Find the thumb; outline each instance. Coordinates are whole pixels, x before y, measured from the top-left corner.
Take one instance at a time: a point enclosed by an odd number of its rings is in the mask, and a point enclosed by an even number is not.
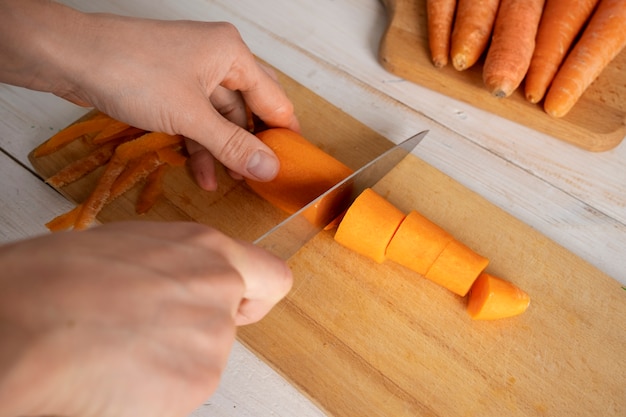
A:
[[[272,150],[251,133],[224,118],[212,106],[208,112],[195,118],[194,122],[188,123],[185,130],[182,134],[205,147],[214,157],[231,170],[245,177],[262,181],[269,181],[277,175],[280,166],[278,159]]]

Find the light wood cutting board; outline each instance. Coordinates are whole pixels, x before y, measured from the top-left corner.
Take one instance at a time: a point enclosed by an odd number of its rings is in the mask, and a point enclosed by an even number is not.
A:
[[[410,155],[374,188],[404,211],[417,209],[492,261],[488,270],[516,283],[532,296],[530,308],[523,316],[495,322],[473,322],[466,313],[464,300],[393,263],[377,264],[335,244],[331,230],[319,234],[289,261],[295,276],[294,289],[262,322],[239,329],[238,338],[332,416],[446,416],[625,416],[626,410],[626,293],[620,284],[414,156]],[[213,225],[234,236],[252,240],[285,216],[254,195],[243,183],[232,181],[222,170],[219,192],[201,192],[184,168],[178,168],[166,176],[166,196],[144,220],[191,220]],[[390,142],[295,82],[281,75],[281,81],[295,104],[306,137],[352,167],[358,167],[391,146]],[[37,171],[46,177],[86,151],[84,142],[79,141],[52,156],[31,160]],[[98,219],[102,222],[139,218],[133,213],[135,189],[106,208]],[[60,191],[73,201],[81,201],[93,186],[97,173]]]
[[[408,80],[490,112],[591,151],[604,151],[617,147],[626,136],[626,50],[622,52],[603,72],[598,79],[594,82],[575,106],[564,118],[558,119],[548,116],[543,109],[543,103],[531,104],[523,98],[523,85],[511,96],[505,99],[498,99],[490,95],[482,84],[482,60],[469,70],[461,72],[454,70],[451,64],[441,70],[432,65],[428,43],[425,0],[381,0],[388,12],[388,27],[382,38],[379,51],[380,62],[388,71]]]

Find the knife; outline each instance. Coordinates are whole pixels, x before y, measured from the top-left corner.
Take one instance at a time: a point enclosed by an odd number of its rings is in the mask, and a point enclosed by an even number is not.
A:
[[[284,260],[288,259],[333,220],[347,209],[361,192],[377,183],[420,143],[428,131],[422,131],[388,150],[365,165],[268,231],[253,242],[257,246],[265,249]],[[330,201],[330,208],[326,207]]]

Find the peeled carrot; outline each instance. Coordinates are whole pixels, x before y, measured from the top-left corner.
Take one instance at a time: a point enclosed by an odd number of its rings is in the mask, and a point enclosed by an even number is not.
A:
[[[537,31],[535,48],[525,81],[525,98],[532,103],[538,103],[543,97],[575,39],[590,16],[599,0],[547,0],[545,8]]]
[[[455,69],[461,71],[473,66],[483,53],[490,39],[500,0],[459,0],[458,3],[451,41],[451,51],[452,63]]]
[[[427,14],[428,37],[432,60],[435,67],[440,68],[446,66],[448,62],[448,57],[450,49],[450,35],[454,19],[457,0],[427,0],[426,4]]]
[[[100,131],[114,120],[105,115],[101,117],[96,117],[83,121],[75,123],[60,131],[51,137],[45,142],[38,146],[33,152],[33,156],[40,157],[53,153],[77,139],[88,134],[94,134]]]
[[[314,199],[352,173],[351,169],[316,146],[297,133],[285,128],[273,128],[257,133],[258,137],[275,152],[280,162],[280,168],[278,174],[271,182],[261,182],[250,179],[245,180],[252,190],[275,206],[287,212],[292,213],[303,207]]]
[[[483,70],[483,81],[488,90],[496,97],[507,97],[515,91],[525,77],[531,60],[535,45],[535,39],[545,0],[502,0],[497,14],[491,43],[488,50]]]
[[[384,262],[387,247],[392,238],[405,216],[403,212],[373,190],[368,188],[359,195],[346,212],[336,231],[334,238],[340,244],[360,254],[368,257],[379,263]]]
[[[426,274],[428,270],[447,245],[454,238],[450,234],[416,211],[411,211],[402,222],[390,242],[386,251],[386,257],[390,260],[402,265],[422,275]]]
[[[425,276],[428,279],[440,285],[461,296],[465,296],[478,276],[482,273],[489,263],[488,259],[476,253],[471,249],[462,243],[456,240],[451,240],[428,270]]]
[[[470,316],[476,320],[493,320],[511,317],[521,314],[526,311],[530,303],[530,298],[528,294],[510,282],[501,279],[486,273],[482,273],[477,279],[470,291],[468,299],[467,310]]]
[[[138,198],[136,205],[136,214],[145,214],[154,206],[163,193],[162,181],[168,167],[166,164],[160,164],[154,171],[150,173],[146,179],[146,183],[143,188]]]
[[[554,117],[563,117],[568,113],[589,86],[600,74],[604,69],[626,46],[626,0],[600,0],[597,7],[581,37],[567,57],[555,77],[545,99],[544,108],[547,113]]]
[[[114,152],[115,148],[118,144],[117,142],[109,142],[96,149],[84,157],[77,160],[71,163],[46,180],[47,183],[57,188],[63,187],[83,177],[109,161]]]

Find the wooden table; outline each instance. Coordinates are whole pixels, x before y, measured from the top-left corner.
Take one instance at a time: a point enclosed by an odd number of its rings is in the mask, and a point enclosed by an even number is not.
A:
[[[158,3],[148,0],[75,1],[64,2],[87,11],[105,11],[140,16],[169,19],[181,18],[230,21],[236,25],[255,54],[390,140],[397,142],[420,130],[431,129],[430,134],[415,152],[417,156],[619,281],[626,284],[626,144],[604,153],[591,153],[398,78],[383,69],[377,59],[377,50],[387,19],[382,4],[376,0],[310,1],[267,0],[262,2],[251,0],[164,0]],[[0,241],[5,242],[47,232],[42,224],[73,206],[33,174],[27,156],[32,148],[82,115],[86,111],[53,96],[0,84]],[[320,416],[322,412],[278,374],[238,343],[235,348],[219,391],[192,415],[198,416],[262,416],[279,415]]]

